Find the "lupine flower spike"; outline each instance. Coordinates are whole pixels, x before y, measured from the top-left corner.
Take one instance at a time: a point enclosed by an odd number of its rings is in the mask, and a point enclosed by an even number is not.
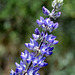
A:
[[[47,16],[47,17],[45,20],[44,18],[40,16],[40,21],[38,18],[36,22],[37,22],[38,26],[42,28],[43,31],[41,33],[38,28],[35,29],[35,33],[33,35],[32,33],[33,40],[31,37],[30,39],[30,43],[25,43],[25,46],[29,49],[34,51],[31,53],[29,53],[26,49],[23,54],[23,52],[21,52],[21,58],[23,60],[21,60],[19,65],[17,62],[15,62],[16,68],[14,72],[11,68],[11,70],[10,75],[40,75],[38,72],[40,68],[41,68],[48,65],[49,64],[45,62],[46,57],[43,56],[48,56],[53,54],[52,50],[55,48],[51,46],[58,44],[57,43],[59,42],[56,40],[55,41],[56,38],[57,37],[51,34],[48,33],[49,30],[50,33],[54,30],[57,29],[59,24],[57,23],[59,22],[54,23],[52,20],[52,17],[55,21],[56,19],[56,18],[60,17],[61,13],[59,10],[61,7],[63,3],[63,0],[54,0],[52,3],[53,10],[51,11],[49,11],[44,5],[42,8],[43,14]],[[38,41],[39,39],[40,43]]]

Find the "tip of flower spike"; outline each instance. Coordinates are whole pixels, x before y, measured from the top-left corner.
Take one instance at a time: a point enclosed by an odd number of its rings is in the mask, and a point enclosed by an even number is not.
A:
[[[64,1],[62,0],[57,0],[58,3],[62,3]]]
[[[59,7],[60,5],[60,8],[63,3],[63,0],[54,0],[52,3],[52,7],[55,8],[56,6]]]

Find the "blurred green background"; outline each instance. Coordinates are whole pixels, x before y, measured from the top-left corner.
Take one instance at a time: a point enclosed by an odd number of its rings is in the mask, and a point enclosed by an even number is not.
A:
[[[40,16],[46,17],[42,12],[42,6],[46,6],[49,10],[52,10],[51,4],[52,2],[52,0],[0,0],[0,75],[9,75],[10,71],[10,69],[15,69],[16,67],[14,63],[17,62],[19,63],[20,59],[21,61],[20,55],[23,50],[23,53],[25,49],[27,49],[24,45],[24,43],[29,42],[30,42],[30,36],[32,39],[32,32],[33,34],[36,27],[38,27],[41,31],[41,28],[39,28],[36,22],[36,20],[40,18]],[[56,44],[54,51],[53,49],[54,54],[48,57],[47,56],[46,62],[48,62],[48,66],[47,66],[43,68],[39,71],[41,75],[75,75],[75,0],[64,0],[64,5],[63,5],[61,10],[62,14],[61,17],[56,20],[57,23],[57,21],[59,22],[59,26],[58,29],[52,32],[53,35],[57,36],[57,40],[59,40],[59,42],[57,46]]]

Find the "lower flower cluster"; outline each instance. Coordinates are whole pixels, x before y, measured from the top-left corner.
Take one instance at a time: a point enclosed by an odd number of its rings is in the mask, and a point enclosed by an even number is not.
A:
[[[30,43],[25,43],[25,46],[29,49],[35,51],[31,53],[29,53],[26,49],[23,54],[23,52],[21,52],[21,56],[22,62],[21,60],[19,65],[17,62],[15,63],[16,67],[17,67],[15,71],[11,70],[11,71],[10,75],[39,75],[38,70],[39,72],[39,69],[43,67],[49,65],[45,62],[43,61],[47,58],[43,56],[45,55],[46,56],[52,55],[50,54],[54,53],[51,51],[55,48],[53,47],[52,46],[58,43],[58,41],[54,39],[56,39],[56,36],[52,35],[51,33],[49,36],[47,32],[44,32],[40,33],[40,32],[37,27],[36,29],[35,29],[35,34],[33,34],[33,39],[30,38]],[[39,45],[38,40],[41,40],[41,42]],[[36,39],[37,38],[39,39]]]
[[[10,75],[39,75],[38,70],[39,72],[39,69],[47,65],[49,65],[45,62],[43,61],[47,58],[45,57],[44,57],[41,55],[39,55],[35,57],[35,53],[32,52],[31,55],[26,49],[23,54],[23,51],[21,54],[22,62],[21,60],[19,65],[17,62],[15,64],[17,68],[16,67],[15,73],[12,69]]]

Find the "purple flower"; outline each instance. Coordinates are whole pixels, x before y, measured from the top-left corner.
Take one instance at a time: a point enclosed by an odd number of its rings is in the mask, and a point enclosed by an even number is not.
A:
[[[42,10],[45,15],[49,15],[50,13],[50,12],[47,8],[46,9],[43,5]]]
[[[47,45],[43,46],[40,47],[41,53],[42,54],[48,56],[53,54],[52,49],[53,51],[54,47],[49,47],[48,43]]]
[[[25,65],[27,61],[28,64],[30,64],[30,63],[34,57],[35,55],[35,53],[33,52],[30,54],[26,49],[23,54],[23,52],[21,53],[21,57],[24,62]]]
[[[30,43],[25,43],[25,46],[31,50],[34,50],[34,52],[39,45],[38,42],[30,38]]]
[[[39,68],[49,65],[45,62],[43,61],[47,58],[45,57],[44,57],[41,55],[38,56],[33,59],[33,66],[38,66]]]
[[[40,16],[40,20],[37,19],[37,24],[40,26],[45,23],[44,20],[44,18]]]
[[[51,16],[53,16],[53,18],[57,19],[56,18],[60,17],[61,13],[62,12],[59,12],[55,13]]]
[[[36,67],[30,67],[28,71],[27,70],[27,75],[40,75],[38,72],[40,68]]]
[[[35,34],[38,35],[40,34],[40,30],[39,32],[38,28],[35,29]]]
[[[45,41],[49,42],[51,45],[55,40],[56,38],[57,37],[51,34],[49,36],[47,32],[45,36],[46,40]]]
[[[40,20],[37,20],[37,24],[42,27],[43,30],[51,32],[55,29],[57,29],[58,25],[58,23],[52,23],[54,22],[49,19],[51,18],[45,18],[47,19],[43,19],[43,22],[40,18]],[[37,40],[39,38],[39,36],[33,35],[33,37],[36,37]]]
[[[59,24],[58,23],[57,21],[53,26],[53,29],[57,29]]]
[[[26,71],[26,64],[25,66],[24,62],[20,61],[20,64],[19,64],[16,62],[15,64],[17,68],[16,67],[15,73],[12,69],[10,75],[20,75],[18,74],[23,75],[24,74],[23,71]]]
[[[16,75],[16,74],[11,68],[11,72],[10,75]]]

